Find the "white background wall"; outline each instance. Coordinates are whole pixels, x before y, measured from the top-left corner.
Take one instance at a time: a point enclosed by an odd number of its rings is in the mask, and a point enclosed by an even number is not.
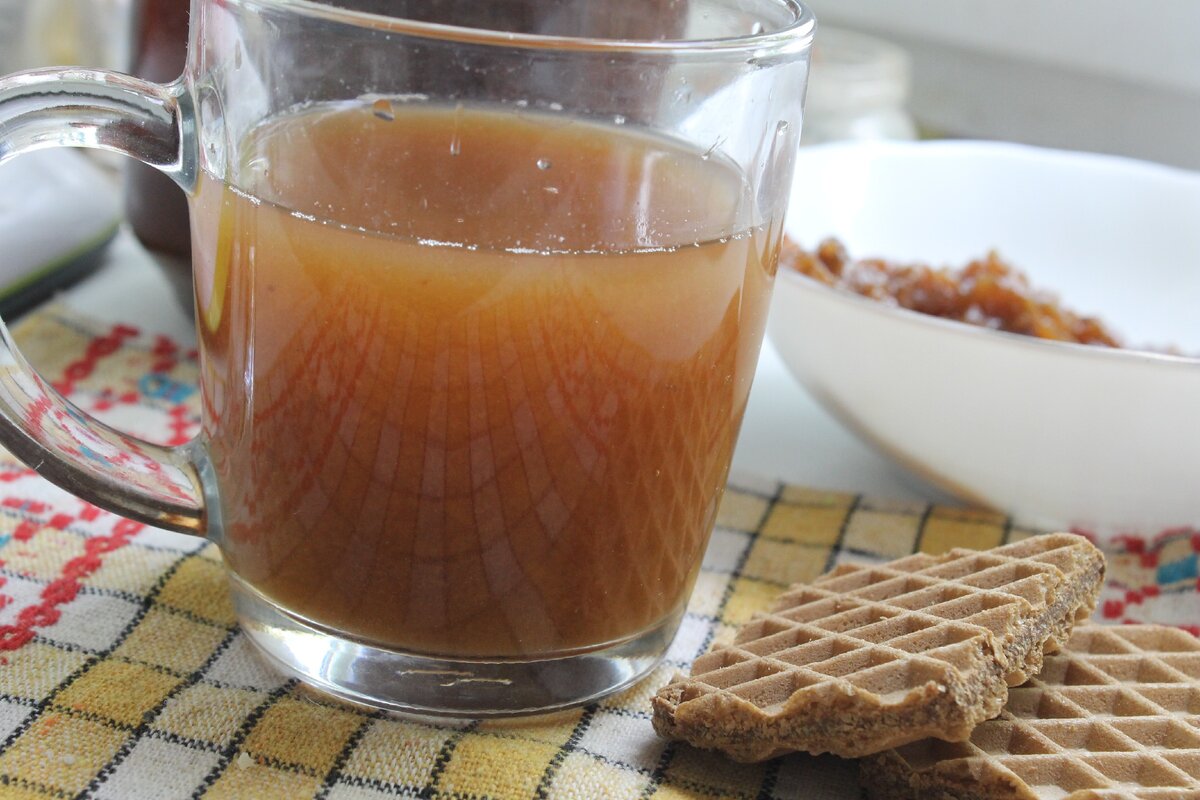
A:
[[[903,45],[912,55],[914,92],[910,108],[922,125],[953,135],[994,138],[1136,156],[1200,169],[1200,2],[1192,0],[916,0],[810,0],[819,22],[866,31]]]

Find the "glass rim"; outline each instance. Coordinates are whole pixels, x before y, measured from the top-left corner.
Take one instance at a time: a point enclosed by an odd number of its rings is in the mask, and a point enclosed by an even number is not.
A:
[[[499,31],[486,28],[419,21],[338,7],[319,0],[231,0],[239,5],[284,10],[304,16],[392,33],[446,41],[522,49],[636,54],[645,55],[738,55],[749,53],[763,57],[803,52],[812,44],[817,19],[801,0],[771,0],[793,12],[793,21],[777,30],[718,38],[654,40],[580,37]]]

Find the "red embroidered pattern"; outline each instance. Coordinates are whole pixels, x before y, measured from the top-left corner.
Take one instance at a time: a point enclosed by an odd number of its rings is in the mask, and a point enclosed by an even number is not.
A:
[[[111,534],[86,538],[84,545],[84,555],[73,558],[64,564],[60,576],[45,586],[40,594],[40,602],[27,606],[19,612],[15,623],[0,626],[0,651],[16,650],[32,639],[37,629],[55,624],[62,614],[57,607],[74,599],[81,588],[80,581],[94,573],[102,564],[102,556],[126,545],[132,537],[145,527],[142,523],[116,517]],[[64,529],[76,518],[59,512],[41,527]],[[6,606],[12,599],[0,594],[0,607]],[[0,588],[7,580],[4,576],[0,576]],[[24,541],[31,537],[31,533],[26,535]],[[100,513],[94,506],[88,507]]]
[[[45,530],[67,530],[77,523],[91,529],[73,531],[84,537],[83,554],[66,561],[52,580],[41,588],[35,601],[20,609],[9,623],[0,625],[0,651],[14,651],[27,643],[41,630],[55,625],[63,615],[61,607],[75,599],[83,587],[82,582],[101,568],[107,556],[127,545],[146,525],[113,515],[89,503],[74,498],[58,499],[62,494],[50,489],[33,470],[25,468],[0,451],[0,484],[6,487],[0,495],[0,507],[20,516],[10,535],[13,542],[28,543]],[[81,381],[101,375],[100,362],[135,344],[140,332],[133,326],[118,324],[89,341],[81,357],[69,362],[52,386],[79,406],[103,413],[120,405],[144,405],[147,421],[157,421],[154,438],[166,444],[180,444],[192,439],[199,425],[197,402],[183,402],[195,393],[193,385],[174,382],[168,375],[184,362],[195,362],[196,350],[186,349],[164,336],[156,336],[151,346],[137,351],[147,362],[137,390],[129,389],[129,374],[113,374],[114,384],[81,388]],[[10,607],[15,599],[2,591],[11,578],[0,574],[0,610]],[[94,524],[107,515],[113,519],[106,533],[96,534]],[[37,408],[30,423],[39,425],[48,408]],[[164,389],[162,393],[147,392],[145,388]],[[0,545],[10,537],[0,535]]]

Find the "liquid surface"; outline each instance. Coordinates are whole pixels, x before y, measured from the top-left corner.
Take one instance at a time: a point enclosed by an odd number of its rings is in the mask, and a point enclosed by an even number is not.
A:
[[[466,108],[419,108],[375,104],[315,109],[277,119],[248,137],[230,187],[205,174],[193,205],[205,400],[205,433],[221,490],[225,558],[239,576],[294,613],[362,640],[422,653],[469,656],[545,656],[633,637],[679,610],[690,592],[715,516],[758,353],[778,246],[777,225],[747,228],[744,184],[730,166],[662,140],[565,118]]]

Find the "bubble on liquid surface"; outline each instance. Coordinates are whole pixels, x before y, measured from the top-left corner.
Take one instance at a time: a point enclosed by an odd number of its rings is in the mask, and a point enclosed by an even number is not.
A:
[[[375,117],[385,121],[394,121],[395,117],[394,109],[390,100],[386,98],[379,98],[373,102],[371,108]]]
[[[619,125],[624,125],[627,120],[625,116],[620,114],[618,114],[613,117],[614,124]]]
[[[545,158],[540,158],[536,161],[536,165],[539,170],[545,171],[551,168],[552,164],[551,161]]]

